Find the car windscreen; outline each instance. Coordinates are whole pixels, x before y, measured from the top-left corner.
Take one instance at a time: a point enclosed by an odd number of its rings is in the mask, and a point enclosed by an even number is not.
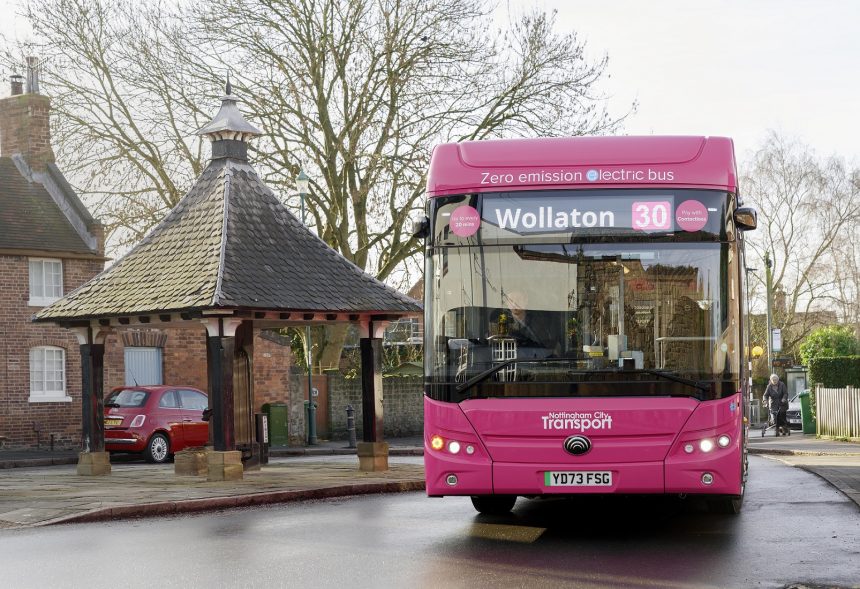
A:
[[[115,407],[141,407],[145,405],[150,394],[149,392],[136,389],[120,389],[112,392],[105,400],[105,404]]]

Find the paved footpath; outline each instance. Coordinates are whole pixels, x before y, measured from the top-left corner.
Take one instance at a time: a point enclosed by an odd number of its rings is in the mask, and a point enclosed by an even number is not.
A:
[[[382,473],[366,473],[358,470],[357,457],[330,458],[337,454],[355,454],[341,443],[326,443],[317,447],[277,450],[271,462],[259,470],[247,472],[241,482],[207,482],[204,477],[177,477],[172,464],[160,465],[124,462],[117,456],[109,476],[81,477],[75,473],[73,453],[28,453],[0,452],[0,489],[0,528],[21,528],[62,523],[171,514],[371,493],[412,491],[424,489],[423,466],[414,459],[399,459],[398,455],[421,455],[421,438],[392,441],[390,470]],[[798,434],[782,438],[760,437],[757,430],[750,430],[750,452],[766,456],[806,470],[824,478],[860,506],[860,444],[826,441]]]
[[[856,443],[822,440],[812,435],[804,435],[795,431],[789,436],[776,437],[769,433],[764,439],[760,435],[760,430],[751,429],[749,435],[749,453],[762,455],[808,471],[824,479],[852,500],[860,509],[860,444]]]

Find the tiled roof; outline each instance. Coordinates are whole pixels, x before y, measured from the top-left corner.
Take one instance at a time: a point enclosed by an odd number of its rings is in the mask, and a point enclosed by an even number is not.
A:
[[[212,161],[186,196],[148,236],[114,265],[83,286],[37,314],[36,320],[68,320],[219,308],[235,308],[279,311],[413,313],[420,310],[419,304],[363,272],[306,229],[278,200],[246,162],[233,159],[217,159]]]
[[[97,255],[95,251],[88,246],[41,182],[29,180],[20,171],[11,157],[0,157],[0,249],[37,250],[51,252]],[[65,191],[66,200],[76,208],[76,212],[84,221],[92,224],[93,220],[54,166],[47,171],[49,178],[54,181],[59,189]]]

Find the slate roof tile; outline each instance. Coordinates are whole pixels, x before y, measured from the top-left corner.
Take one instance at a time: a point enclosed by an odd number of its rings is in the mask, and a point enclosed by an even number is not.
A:
[[[12,249],[52,251],[96,255],[84,242],[42,184],[28,181],[16,167],[11,157],[0,157],[0,249]],[[91,217],[86,213],[85,220],[92,221]]]
[[[416,313],[422,308],[417,302],[387,286],[361,270],[327,245],[297,220],[262,182],[252,167],[245,162],[231,159],[218,159],[212,161],[186,196],[147,237],[111,267],[78,289],[38,313],[37,321],[64,320],[225,307],[283,311]]]

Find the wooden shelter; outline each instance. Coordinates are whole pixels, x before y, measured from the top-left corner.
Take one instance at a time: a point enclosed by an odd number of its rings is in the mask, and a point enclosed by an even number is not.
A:
[[[420,304],[371,277],[327,245],[295,218],[262,181],[247,159],[248,141],[261,133],[243,118],[229,84],[217,116],[197,133],[212,140],[212,159],[185,197],[141,242],[104,272],[35,315],[34,321],[56,323],[77,333],[82,357],[82,451],[77,472],[97,475],[111,470],[104,448],[103,405],[103,339],[108,332],[122,327],[204,325],[207,331],[207,360],[210,424],[209,478],[213,480],[242,477],[236,444],[253,435],[253,425],[236,422],[235,415],[253,415],[253,394],[250,375],[253,365],[253,328],[343,322],[357,323],[361,327],[364,445],[358,449],[362,468],[387,468],[387,447],[382,441],[381,334],[388,321],[421,312]]]

